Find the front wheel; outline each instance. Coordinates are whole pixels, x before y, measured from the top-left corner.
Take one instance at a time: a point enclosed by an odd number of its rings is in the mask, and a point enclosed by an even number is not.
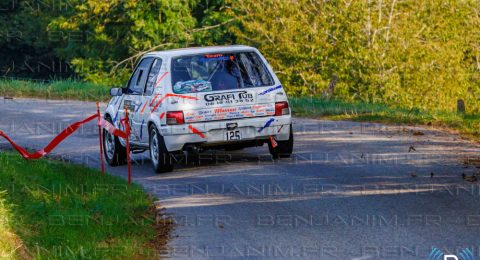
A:
[[[290,132],[289,139],[284,141],[277,141],[277,145],[274,149],[273,147],[271,143],[272,142],[268,142],[269,151],[272,156],[274,159],[283,158],[289,158],[291,155],[293,151],[293,140],[294,142],[292,125],[290,125]]]
[[[169,172],[173,171],[174,165],[172,154],[168,152],[166,148],[165,143],[163,138],[158,131],[155,125],[151,125],[149,130],[150,134],[150,140],[149,144],[150,150],[150,155],[152,162],[153,167],[156,173],[162,173]]]
[[[125,164],[127,161],[127,154],[126,149],[120,142],[119,138],[108,132],[107,130],[103,129],[103,149],[105,158],[107,162],[110,166],[117,166]],[[113,124],[112,120],[109,116],[106,119],[109,123]]]

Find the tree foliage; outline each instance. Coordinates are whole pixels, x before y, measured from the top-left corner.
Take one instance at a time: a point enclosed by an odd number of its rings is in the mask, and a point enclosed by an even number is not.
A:
[[[1,35],[15,36],[15,31],[27,37],[7,37],[0,39],[0,46],[11,51],[4,52],[12,55],[1,60],[19,60],[22,65],[26,58],[34,57],[40,61],[48,59],[44,55],[67,61],[77,76],[87,81],[106,84],[120,84],[124,82],[140,57],[145,53],[150,51],[198,45],[229,44],[234,38],[225,25],[233,20],[222,12],[226,9],[222,0],[110,0],[106,1],[90,0],[71,0],[66,2],[53,0],[42,0],[40,5],[37,0],[25,0],[10,10],[0,5],[0,10],[9,10],[0,17],[0,21],[7,26],[0,30]],[[32,77],[50,77],[57,72],[51,71],[34,74],[29,71],[25,72]],[[3,69],[4,74],[19,76],[20,72]],[[1,67],[12,67],[7,61]]]
[[[201,0],[112,0],[108,1],[88,0],[76,0],[73,11],[58,17],[49,25],[48,30],[62,30],[67,34],[78,31],[84,34],[83,40],[79,42],[66,40],[64,46],[58,50],[60,56],[64,57],[72,62],[76,72],[86,80],[98,83],[113,82],[117,84],[124,82],[140,57],[147,52],[151,51],[183,47],[194,45],[209,45],[219,42],[228,42],[220,25],[227,22],[226,17],[221,15],[223,5],[221,1]],[[211,31],[202,29],[203,26],[214,26]]]
[[[240,42],[255,45],[263,51],[276,69],[289,92],[302,95],[319,95],[324,92],[334,76],[339,77],[335,90],[335,95],[344,99],[380,102],[406,107],[454,110],[458,99],[464,99],[472,111],[479,112],[480,84],[479,78],[480,66],[480,5],[478,1],[432,0],[371,0],[353,1],[269,0],[259,1],[244,0],[233,3],[234,12],[242,26],[232,28]]]
[[[258,47],[274,67],[288,92],[295,95],[332,95],[342,99],[384,103],[410,108],[454,110],[458,99],[464,99],[469,112],[480,112],[480,2],[476,0],[337,0],[261,0],[69,0],[61,6],[57,0],[23,0],[9,10],[8,4],[0,4],[0,36],[1,52],[0,67],[9,67],[12,60],[19,64],[34,60],[38,63],[51,59],[66,60],[81,79],[102,84],[123,84],[140,56],[149,51],[185,47],[242,43]],[[34,72],[25,65],[23,69],[12,74],[50,77],[49,73]],[[11,76],[13,71],[2,69],[3,74]]]
[[[102,1],[90,0],[86,1],[77,0],[72,11],[55,19],[49,26],[48,30],[61,30],[67,35],[76,32],[81,32],[84,36],[79,42],[66,39],[63,48],[58,50],[59,55],[71,61],[77,73],[87,80],[99,83],[116,78],[118,83],[125,80],[126,73],[122,73],[122,69],[131,70],[135,65],[136,59],[131,59],[121,64],[127,65],[114,67],[123,60],[140,52],[167,46],[171,48],[185,45],[191,40],[187,32],[196,26],[195,21],[190,14],[188,3],[178,0],[138,1],[134,0],[122,0]]]
[[[55,74],[59,77],[65,77],[73,75],[63,68],[65,64],[64,60],[58,56],[53,51],[57,43],[54,36],[49,34],[46,29],[52,18],[61,13],[60,9],[53,8],[55,0],[45,0],[41,1],[33,0],[24,0],[22,1],[11,0],[0,2],[0,76],[10,76],[38,78],[52,76]]]

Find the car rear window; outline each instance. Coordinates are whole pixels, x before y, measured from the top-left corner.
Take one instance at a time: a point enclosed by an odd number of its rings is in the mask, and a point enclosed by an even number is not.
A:
[[[204,54],[178,57],[173,59],[172,68],[172,84],[174,93],[178,94],[204,92],[270,86],[274,85],[273,79],[262,60],[256,52],[237,52],[232,53]]]

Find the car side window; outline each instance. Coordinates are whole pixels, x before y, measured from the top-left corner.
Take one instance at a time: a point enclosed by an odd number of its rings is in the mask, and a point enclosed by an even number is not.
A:
[[[152,94],[156,86],[157,82],[156,82],[158,78],[160,69],[161,69],[162,61],[161,59],[155,59],[152,65],[147,79],[147,83],[145,89],[144,95],[148,96]]]
[[[142,60],[137,67],[130,80],[128,84],[126,94],[140,95],[143,93],[144,89],[147,79],[147,75],[152,63],[153,59],[153,58],[149,57]]]

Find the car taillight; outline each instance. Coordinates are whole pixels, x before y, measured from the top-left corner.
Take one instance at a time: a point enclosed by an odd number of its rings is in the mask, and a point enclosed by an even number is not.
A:
[[[288,102],[278,102],[276,103],[275,104],[275,116],[279,116],[286,115],[290,114],[289,107],[289,106]]]
[[[168,125],[173,125],[184,124],[184,118],[183,111],[172,111],[166,113],[166,121]]]

